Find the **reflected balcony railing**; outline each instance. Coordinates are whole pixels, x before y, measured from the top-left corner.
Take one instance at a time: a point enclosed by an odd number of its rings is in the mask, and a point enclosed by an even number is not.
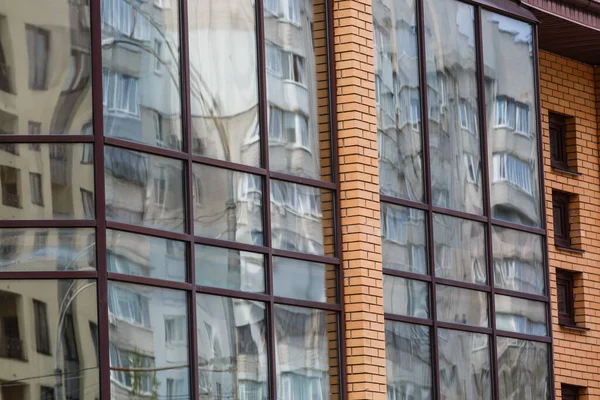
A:
[[[19,207],[20,199],[18,194],[11,193],[4,190],[2,194],[2,201],[3,205],[9,206],[12,207]]]
[[[23,345],[22,341],[18,338],[6,337],[0,337],[0,358],[6,358],[20,360],[25,360],[23,352]]]

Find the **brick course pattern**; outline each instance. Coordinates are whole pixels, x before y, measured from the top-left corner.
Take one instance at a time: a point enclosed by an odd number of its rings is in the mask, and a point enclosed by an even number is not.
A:
[[[344,300],[346,331],[347,382],[349,399],[386,399],[385,355],[385,335],[384,324],[379,194],[375,88],[371,0],[334,0],[334,46],[337,87],[337,107],[340,180]]]
[[[546,210],[548,222],[548,242],[554,343],[555,381],[557,399],[561,399],[561,383],[585,387],[581,394],[580,399],[600,399],[600,348],[598,344],[600,337],[600,285],[600,269],[596,264],[600,257],[600,192],[598,139],[597,135],[600,98],[600,69],[550,53],[541,51],[540,56],[541,98]],[[569,165],[576,173],[572,174],[553,169],[550,164],[550,145],[548,121],[549,112],[567,116],[571,139],[567,145]],[[560,326],[558,322],[556,279],[556,268],[575,272],[575,318],[577,326],[587,330],[576,330]],[[573,194],[570,206],[571,235],[573,251],[558,249],[554,244],[554,232],[552,206],[552,189]]]

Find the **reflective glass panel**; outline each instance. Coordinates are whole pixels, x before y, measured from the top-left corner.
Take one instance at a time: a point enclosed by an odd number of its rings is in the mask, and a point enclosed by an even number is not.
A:
[[[196,284],[202,286],[208,286],[257,293],[263,293],[265,290],[265,262],[264,255],[261,254],[231,249],[195,244],[195,253]]]
[[[108,302],[110,326],[109,335],[110,356],[111,398],[117,400],[148,398],[168,398],[167,390],[176,381],[180,398],[189,397],[189,380],[188,315],[187,297],[185,292],[139,285],[109,282],[108,289]]]
[[[261,151],[258,112],[257,65],[254,2],[237,0],[231,1],[209,0],[189,0],[188,5],[188,29],[190,76],[190,97],[192,136],[191,150],[197,154],[222,160],[260,167]]]
[[[542,236],[500,227],[494,225],[492,233],[494,268],[494,284],[498,287],[518,291],[542,295],[546,295],[546,288],[544,264],[543,241]]]
[[[319,399],[326,400],[337,397],[331,393],[331,389],[339,386],[338,365],[338,328],[337,313],[298,307],[279,305],[275,304],[274,309],[276,363],[277,399]]]
[[[483,400],[492,399],[492,381],[490,361],[490,341],[488,335],[438,328],[438,337],[440,390],[447,399],[479,399]]]
[[[500,400],[528,400],[532,399],[549,400],[552,395],[550,386],[549,351],[548,344],[509,338],[497,337],[498,376]]]
[[[260,176],[204,165],[194,164],[193,169],[194,227],[194,235],[199,236],[258,245],[263,245],[263,181]]]
[[[394,0],[373,2],[373,21],[375,77],[377,112],[378,147],[380,192],[385,195],[417,201],[424,201],[421,119],[422,115],[420,90],[416,17],[416,0]]]
[[[332,265],[299,260],[279,257],[273,257],[273,290],[275,296],[294,298],[302,300],[333,303],[337,302],[336,281],[337,268]]]
[[[330,151],[330,130],[327,119],[320,121],[321,114],[328,115],[328,99],[327,69],[322,67],[326,65],[325,14],[321,4],[312,0],[283,1],[279,0],[263,0],[266,69],[269,157],[269,166],[272,171],[316,179],[331,180]]]
[[[386,355],[387,399],[403,399],[409,392],[414,400],[432,400],[434,396],[434,388],[432,380],[432,364],[430,331],[430,327],[386,320],[385,325]]]
[[[198,365],[199,399],[269,399],[268,378],[268,358],[266,334],[268,328],[264,303],[202,294],[198,294],[196,302],[197,318]]]
[[[436,285],[436,311],[438,320],[448,322],[477,326],[488,327],[489,323],[488,317],[489,313],[488,297],[487,293],[455,287],[440,285]]]
[[[483,38],[488,148],[492,217],[521,224],[540,227],[540,192],[538,160],[537,125],[534,56],[533,29],[530,24],[484,10],[482,10],[482,32]]]
[[[333,255],[334,251],[333,200],[333,195],[331,191],[289,182],[271,180],[270,201],[272,240],[272,248],[321,255]]]
[[[184,189],[183,174],[183,165],[181,161],[120,148],[105,146],[104,152],[106,211],[107,220],[154,228],[180,232],[184,231],[184,206],[183,193]]]
[[[427,274],[429,271],[427,260],[427,244],[426,221],[425,212],[420,210],[388,204],[381,202],[381,225],[382,245],[383,267],[386,268],[417,273],[423,274]]]
[[[0,337],[0,375],[6,379],[0,387],[0,391],[3,399],[20,400],[41,398],[34,394],[36,389],[53,395],[52,399],[68,399],[99,398],[99,381],[97,300],[95,280],[5,280],[0,282],[0,322],[2,326],[2,333]]]
[[[178,150],[182,150],[181,116],[179,14],[178,1],[161,2],[133,0],[101,0],[102,40],[102,62],[104,135],[155,146]]]
[[[383,283],[384,289],[384,312],[389,313],[424,318],[429,318],[430,314],[429,283],[386,275],[384,275]]]
[[[434,214],[434,233],[436,277],[444,278],[471,283],[487,284],[487,273],[485,227],[483,223],[438,214]]]
[[[15,271],[80,271],[96,269],[96,241],[94,229],[80,228],[19,228],[17,229],[0,229],[0,272]]]
[[[0,20],[0,103],[2,107],[0,114],[0,135],[53,135],[91,134],[92,103],[90,10],[81,3],[65,0],[50,1],[34,0],[26,3],[4,1]],[[34,13],[37,18],[29,18]]]
[[[426,0],[424,6],[427,11],[425,15],[425,36],[427,59],[427,91],[432,201],[434,206],[442,207],[477,214],[483,214],[483,197],[481,167],[481,153],[479,121],[477,74],[473,7],[455,0]]]
[[[108,271],[125,274],[167,280],[186,281],[186,245],[182,242],[109,229],[107,233],[107,261]]]
[[[548,335],[546,303],[535,301],[495,294],[496,327],[500,330],[543,336]]]
[[[93,147],[91,144],[75,143],[46,144],[40,143],[1,143],[0,148],[0,187],[1,193],[0,220],[85,219],[95,219],[95,213]]]

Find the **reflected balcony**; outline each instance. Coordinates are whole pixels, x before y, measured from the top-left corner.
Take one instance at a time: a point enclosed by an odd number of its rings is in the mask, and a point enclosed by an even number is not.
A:
[[[67,162],[66,149],[65,145],[61,144],[51,144],[49,148],[50,152],[50,162],[51,182],[54,184],[63,185],[67,185],[68,183]]]
[[[23,342],[18,338],[0,336],[0,357],[24,361],[26,361],[23,352]]]
[[[2,204],[8,206],[18,208],[20,207],[20,198],[18,194],[7,192],[9,191],[3,190],[2,197]]]

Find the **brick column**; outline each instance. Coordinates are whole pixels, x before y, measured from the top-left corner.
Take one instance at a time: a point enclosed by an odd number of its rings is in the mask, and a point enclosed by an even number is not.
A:
[[[339,161],[340,166],[342,243],[344,299],[346,331],[347,380],[349,399],[386,399],[385,360],[385,333],[384,326],[381,243],[375,89],[373,47],[372,9],[370,0],[334,0],[334,46],[337,89],[337,106]]]

